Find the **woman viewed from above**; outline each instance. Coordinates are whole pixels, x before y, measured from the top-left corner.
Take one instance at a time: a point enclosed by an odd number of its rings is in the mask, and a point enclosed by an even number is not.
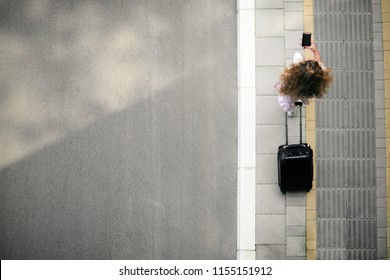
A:
[[[312,39],[310,46],[303,47],[312,51],[314,55],[314,59],[307,59],[303,60],[301,53],[295,53],[293,60],[293,64],[286,68],[280,76],[280,81],[275,86],[279,93],[278,100],[280,106],[291,118],[295,113],[295,102],[300,100],[307,105],[309,104],[308,99],[316,97],[317,98],[323,97],[326,93],[332,81],[331,69],[325,68],[322,62],[320,52],[316,47]]]

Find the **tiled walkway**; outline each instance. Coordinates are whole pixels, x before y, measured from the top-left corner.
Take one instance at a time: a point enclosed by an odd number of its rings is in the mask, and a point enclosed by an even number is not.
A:
[[[256,178],[256,258],[261,259],[306,259],[306,230],[305,226],[306,210],[306,193],[288,193],[284,195],[278,190],[276,156],[278,146],[285,143],[285,116],[283,112],[278,106],[276,93],[272,86],[278,81],[281,72],[285,66],[290,64],[294,53],[298,51],[303,52],[299,45],[301,36],[304,29],[304,1],[256,1],[256,83],[257,87],[256,136],[257,141],[256,160],[257,167]],[[289,119],[289,143],[297,143],[299,134],[299,117]]]
[[[385,107],[384,97],[381,0],[363,0],[359,1],[337,0],[332,1],[316,0],[275,1],[257,0],[256,5],[256,211],[256,259],[379,259],[387,257],[386,163]],[[278,106],[273,86],[285,66],[290,64],[292,56],[296,51],[302,51],[299,44],[303,30],[313,32],[325,64],[334,70],[334,83],[326,98],[306,107],[306,141],[315,148],[316,167],[314,189],[309,193],[282,194],[277,186],[276,148],[285,141],[284,114]],[[298,142],[298,118],[296,117],[289,122],[290,143]]]
[[[332,66],[335,79],[334,84],[326,99],[317,102],[317,164],[318,168],[317,189],[317,259],[378,259],[377,240],[377,223],[380,219],[377,212],[377,188],[383,187],[375,180],[380,174],[377,170],[380,166],[379,161],[381,154],[376,157],[376,142],[383,137],[375,132],[377,125],[379,130],[380,122],[383,118],[383,102],[375,102],[375,98],[384,98],[379,93],[383,87],[383,78],[374,83],[374,59],[372,35],[372,27],[373,17],[379,17],[373,12],[371,1],[335,1],[327,2],[316,0],[314,8],[314,21],[317,44],[325,54],[324,63]]]

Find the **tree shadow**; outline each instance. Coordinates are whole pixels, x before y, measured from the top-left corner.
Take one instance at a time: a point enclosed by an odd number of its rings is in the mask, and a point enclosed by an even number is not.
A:
[[[234,259],[236,254],[236,169],[237,165],[236,30],[235,1],[217,1],[211,5],[222,14],[216,20],[208,1],[144,1],[118,2],[113,6],[105,2],[73,1],[67,7],[55,8],[55,5],[65,5],[63,1],[46,1],[50,8],[32,13],[39,21],[39,12],[43,13],[38,26],[29,26],[26,19],[2,18],[0,25],[13,34],[23,31],[28,43],[38,44],[23,56],[23,50],[14,56],[30,57],[42,47],[37,59],[28,67],[37,67],[38,71],[25,71],[26,80],[7,75],[8,94],[0,102],[2,108],[14,108],[14,100],[35,101],[29,114],[44,111],[37,119],[3,113],[10,121],[1,123],[5,131],[17,131],[4,141],[11,147],[10,140],[16,140],[21,151],[28,151],[2,164],[0,176],[0,258],[5,259]],[[87,45],[94,40],[80,41],[87,44],[84,51],[97,52],[90,56],[81,54],[66,44],[63,62],[55,55],[45,55],[70,38],[77,37],[81,18],[76,15],[67,30],[59,13],[66,8],[72,13],[84,15],[79,3],[92,15],[88,22],[93,28],[84,34],[91,36],[118,32],[110,42],[96,50]],[[39,44],[40,32],[51,28],[55,17],[67,32],[42,38],[44,44]],[[18,87],[18,82],[28,85],[33,76],[29,73],[38,73],[38,81],[33,82],[30,96]],[[5,7],[21,13],[27,2],[20,1]],[[13,71],[23,70],[23,63],[16,59],[9,62]],[[106,61],[111,65],[105,75],[97,75]],[[127,44],[130,34],[142,40],[136,44]],[[93,26],[94,12],[100,21]],[[123,31],[127,23],[133,32]],[[36,145],[25,145],[37,138]],[[84,83],[79,76],[84,74],[86,78]],[[125,81],[128,74],[131,82]]]

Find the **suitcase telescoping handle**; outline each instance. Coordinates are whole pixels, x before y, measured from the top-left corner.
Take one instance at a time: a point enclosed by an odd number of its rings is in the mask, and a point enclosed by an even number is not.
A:
[[[299,106],[300,116],[300,144],[302,144],[302,110],[303,102],[295,102],[295,105],[298,106]],[[286,111],[285,116],[285,120],[286,138],[286,145],[288,145],[288,115]]]

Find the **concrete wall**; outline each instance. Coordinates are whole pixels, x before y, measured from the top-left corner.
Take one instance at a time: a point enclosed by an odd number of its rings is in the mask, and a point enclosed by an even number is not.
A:
[[[0,259],[232,259],[236,257],[237,111],[236,0],[200,0],[64,1],[46,0],[20,1],[0,1],[0,174]]]

